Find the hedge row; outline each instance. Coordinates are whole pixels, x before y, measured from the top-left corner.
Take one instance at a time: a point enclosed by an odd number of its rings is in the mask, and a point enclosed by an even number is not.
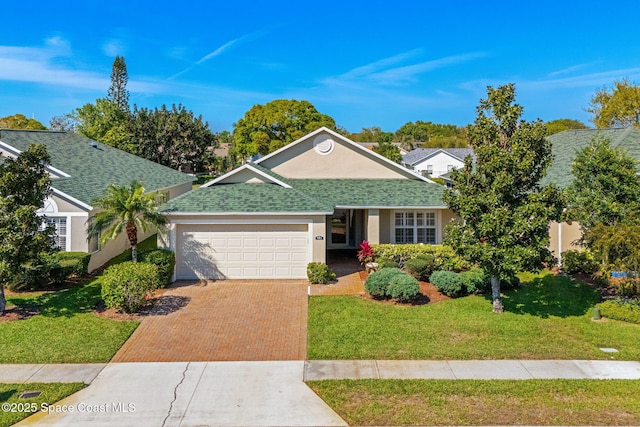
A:
[[[388,262],[394,262],[398,268],[404,268],[407,261],[417,258],[422,258],[429,256],[433,257],[433,270],[463,271],[472,267],[467,261],[456,255],[454,251],[450,246],[442,245],[408,244],[371,244],[376,260],[381,264]]]

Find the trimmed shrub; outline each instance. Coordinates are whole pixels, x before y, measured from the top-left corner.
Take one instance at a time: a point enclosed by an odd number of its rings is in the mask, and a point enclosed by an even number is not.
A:
[[[7,286],[10,291],[25,291],[45,289],[51,284],[51,270],[57,266],[53,259],[52,255],[46,253],[42,253],[34,260],[30,262],[22,264],[18,270],[12,274],[11,280]]]
[[[465,292],[469,294],[481,294],[487,292],[491,287],[490,278],[486,277],[482,269],[474,269],[467,271],[457,274],[462,281],[464,288]]]
[[[415,258],[405,261],[404,268],[407,272],[409,274],[418,280],[426,281],[434,270],[435,268],[435,259],[432,255],[428,254],[424,254]]]
[[[88,267],[91,256],[91,254],[86,252],[61,252],[54,253],[53,258],[68,272],[67,276],[72,275],[82,276],[88,273]]]
[[[166,287],[170,285],[174,270],[175,264],[175,253],[172,251],[164,249],[147,249],[149,250],[144,250],[138,253],[138,261],[149,263],[156,265],[160,275],[162,286]]]
[[[371,244],[376,259],[385,258],[391,259],[398,264],[399,268],[403,268],[405,263],[409,260],[420,257],[422,255],[430,255],[434,257],[434,270],[462,271],[471,268],[470,264],[456,254],[450,246],[442,245],[414,244]]]
[[[399,264],[393,260],[389,258],[380,258],[376,260],[377,264],[378,262],[379,268],[399,268]]]
[[[162,283],[157,265],[147,263],[127,261],[119,264],[113,265],[106,269],[102,277],[102,297],[107,308],[114,308],[129,313],[139,310],[144,304],[145,300],[149,298],[154,290],[161,287]]]
[[[326,284],[336,279],[336,274],[329,268],[327,264],[320,262],[312,262],[307,265],[307,276],[310,283],[315,284]]]
[[[520,279],[516,276],[513,276],[513,277],[505,279],[501,279],[500,283],[501,285],[501,290],[505,290],[516,289],[520,287],[521,283]],[[490,278],[488,278],[489,282],[489,287],[490,285]]]
[[[391,298],[403,302],[408,302],[413,300],[420,292],[419,283],[417,279],[407,274],[397,274],[392,277],[387,289],[387,295]]]
[[[399,268],[383,268],[370,274],[365,283],[365,289],[372,297],[383,298],[388,295],[387,290],[389,284],[394,276],[399,275],[405,275]]]
[[[640,300],[634,299],[617,299],[606,301],[597,305],[601,312],[602,316],[613,319],[640,324]]]
[[[428,281],[433,284],[440,292],[448,296],[453,297],[463,296],[465,289],[462,280],[457,273],[449,271],[440,270],[433,272]]]
[[[562,267],[565,272],[569,274],[579,273],[592,274],[598,271],[599,267],[599,264],[590,251],[584,250],[570,250],[562,253]]]

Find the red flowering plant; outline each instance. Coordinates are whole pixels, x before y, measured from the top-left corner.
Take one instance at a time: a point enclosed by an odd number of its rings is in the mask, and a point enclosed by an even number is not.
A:
[[[364,264],[374,261],[374,254],[373,249],[370,245],[368,241],[364,240],[366,241],[361,242],[359,246],[360,250],[356,253],[359,261]]]

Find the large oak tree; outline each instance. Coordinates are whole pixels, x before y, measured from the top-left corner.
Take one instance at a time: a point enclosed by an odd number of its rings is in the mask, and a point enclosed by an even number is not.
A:
[[[323,126],[334,130],[338,130],[334,119],[317,111],[315,107],[308,101],[286,100],[274,100],[264,105],[258,104],[253,106],[234,126],[233,134],[236,144],[236,153],[243,159],[258,153],[264,155],[274,151],[286,145]]]
[[[470,128],[470,142],[475,151],[476,159],[474,164],[470,155],[466,158],[464,167],[451,173],[455,189],[445,192],[445,202],[463,221],[447,227],[445,242],[452,246],[457,253],[472,263],[477,263],[491,279],[494,312],[503,312],[500,290],[500,280],[512,277],[520,271],[536,271],[554,260],[549,250],[549,222],[560,217],[564,205],[562,193],[553,184],[542,188],[539,183],[552,159],[550,142],[546,140],[546,129],[541,121],[528,122],[521,119],[523,107],[515,103],[515,85],[509,84],[496,88],[488,87],[488,97],[480,101],[475,122]]]

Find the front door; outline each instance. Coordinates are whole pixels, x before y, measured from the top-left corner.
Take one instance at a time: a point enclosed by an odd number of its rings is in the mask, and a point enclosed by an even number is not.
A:
[[[356,244],[355,242],[356,238],[355,232],[356,228],[355,211],[351,209],[336,209],[330,219],[328,236],[330,237],[329,246],[331,248],[354,248]]]

